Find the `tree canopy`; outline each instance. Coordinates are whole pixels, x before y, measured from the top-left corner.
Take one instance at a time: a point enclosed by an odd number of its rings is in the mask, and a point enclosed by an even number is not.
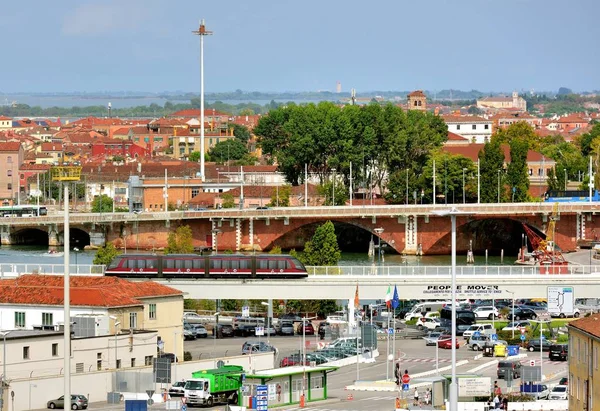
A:
[[[305,245],[304,253],[302,255],[302,260],[306,265],[319,266],[329,266],[336,265],[339,261],[341,257],[341,253],[338,244],[334,226],[331,221],[327,221],[316,229],[315,233],[311,239]]]
[[[120,254],[120,253],[116,248],[113,243],[108,242],[103,246],[97,249],[93,262],[94,265],[108,265],[116,256]]]
[[[188,254],[193,253],[194,249],[192,241],[193,237],[191,228],[187,225],[179,226],[174,232],[170,232],[167,241],[167,246],[164,250],[164,254]]]

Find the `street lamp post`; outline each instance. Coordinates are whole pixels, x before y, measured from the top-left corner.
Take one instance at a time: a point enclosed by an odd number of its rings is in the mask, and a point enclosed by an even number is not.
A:
[[[115,369],[117,369],[119,368],[118,359],[118,327],[121,323],[118,321],[116,321],[114,325],[115,327]]]
[[[497,199],[497,203],[500,203],[500,176],[501,170],[497,170],[498,176],[498,184]]]
[[[272,299],[269,299],[268,302],[263,301],[260,305],[267,306],[267,319],[266,323],[267,333],[267,343],[270,343],[270,329],[272,321],[273,314],[272,303]]]
[[[0,336],[1,334],[3,338],[3,355],[2,359],[3,367],[2,377],[0,380],[0,399],[0,403],[3,404],[4,396],[3,397],[5,383],[6,379],[6,361],[7,363],[6,357],[7,359],[6,352],[6,337],[10,332],[11,331],[6,331],[4,332],[0,332]]]
[[[306,345],[305,322],[315,319],[317,317],[303,317],[302,320],[303,337],[302,338],[302,363],[303,369],[302,392],[302,398],[301,403],[303,407],[304,402],[306,385]]]
[[[465,171],[468,169],[464,168],[462,170],[462,174],[463,196],[463,203],[464,205],[466,201],[465,188]]]
[[[408,182],[409,168],[407,168],[406,171],[406,195],[405,204],[408,205]]]
[[[564,181],[565,179],[564,186],[564,190],[567,191],[567,183],[568,179],[566,167],[564,170],[563,168],[564,174]]]
[[[336,169],[337,168],[332,168],[333,176],[333,180],[332,197],[332,205],[335,206],[335,181],[336,173],[335,175]]]
[[[381,227],[373,229],[378,236],[378,275],[379,273],[379,268],[381,265],[381,234],[382,234],[384,230],[385,229]]]
[[[512,322],[513,320],[512,335],[512,339],[514,339],[515,324],[514,323],[514,306],[515,300],[514,296],[515,292],[507,290],[505,290],[506,292],[511,294],[512,298],[512,309],[513,315]]]
[[[456,249],[456,220],[457,216],[469,215],[471,213],[462,212],[454,208],[447,210],[443,210],[436,212],[437,215],[442,216],[450,216],[451,220],[451,299],[452,303],[451,308],[452,313],[451,326],[451,380],[449,394],[449,406],[450,411],[457,411],[458,395],[458,390],[456,372],[456,321]]]

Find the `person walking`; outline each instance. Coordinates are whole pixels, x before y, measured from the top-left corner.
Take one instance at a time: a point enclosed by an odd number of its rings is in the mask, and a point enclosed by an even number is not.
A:
[[[425,404],[428,405],[430,404],[431,398],[431,392],[429,388],[428,387],[425,393]]]
[[[415,386],[414,395],[414,404],[415,406],[419,406],[419,395],[418,390]]]

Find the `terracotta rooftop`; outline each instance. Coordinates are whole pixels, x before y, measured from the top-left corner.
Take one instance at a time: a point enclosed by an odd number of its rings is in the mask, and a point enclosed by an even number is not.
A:
[[[581,318],[577,320],[570,322],[568,325],[569,328],[574,328],[580,330],[596,337],[600,339],[600,314],[593,314],[588,317]]]
[[[20,150],[21,144],[20,142],[0,142],[0,152],[16,152]]]
[[[41,151],[44,152],[51,152],[49,151],[61,152],[63,151],[63,147],[61,143],[42,143],[41,146]]]
[[[444,146],[442,150],[450,154],[463,156],[469,158],[473,161],[478,161],[478,153],[484,148],[485,144],[471,144],[467,145],[452,145]],[[532,150],[528,150],[527,157],[527,162],[538,162],[545,161],[549,166],[555,161],[550,158],[542,156],[542,154]],[[502,144],[501,147],[504,154],[505,162],[510,163],[510,147],[506,144]]]
[[[443,120],[447,123],[456,123],[454,122],[464,123],[491,122],[491,120],[476,116],[466,116],[446,115],[442,115]]]
[[[130,282],[126,280],[114,277],[74,276],[70,278],[70,298],[72,306],[114,307],[135,306],[144,305],[139,298],[182,295],[181,291],[151,281],[137,282]],[[63,277],[48,275],[24,275],[14,279],[0,280],[0,304],[47,305],[60,305],[64,303]]]
[[[456,141],[467,142],[470,140],[468,139],[452,132],[448,132],[447,135],[448,136],[447,141]]]
[[[183,109],[185,110],[180,110],[169,115],[169,117],[196,117],[196,118],[200,117],[200,109]],[[218,111],[218,110],[207,108],[209,109],[205,109],[205,116],[229,116],[230,114]]]
[[[416,90],[408,94],[408,97],[426,97],[422,90]]]

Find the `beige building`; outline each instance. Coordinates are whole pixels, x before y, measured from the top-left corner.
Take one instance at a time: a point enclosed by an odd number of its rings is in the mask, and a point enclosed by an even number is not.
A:
[[[163,342],[163,352],[175,352],[178,357],[183,358],[183,332],[182,328],[183,306],[183,296],[181,291],[151,281],[133,282],[114,277],[72,276],[71,281],[71,321],[84,323],[84,317],[95,317],[96,322],[93,329],[99,328],[92,335],[97,336],[118,334],[117,338],[144,330],[156,331],[158,340]],[[25,275],[12,279],[0,280],[0,328],[4,330],[55,330],[64,324],[63,299],[63,280],[62,276],[40,275]],[[74,332],[79,327],[74,325]]]
[[[424,94],[422,90],[417,90],[412,92],[407,95],[407,110],[415,110],[426,111],[427,107],[427,98],[425,94]]]
[[[24,150],[20,142],[0,142],[0,200],[3,205],[10,205],[19,192],[19,168],[24,159]]]
[[[3,130],[12,128],[12,118],[4,116],[0,116],[0,130]]]
[[[524,98],[520,97],[516,91],[512,92],[512,97],[503,96],[487,97],[477,100],[477,107],[484,110],[490,109],[501,110],[514,109],[523,112],[527,110],[527,104]]]
[[[579,410],[596,411],[600,410],[600,374],[599,370],[600,342],[600,314],[594,314],[592,315],[572,322],[568,324],[569,334],[569,393],[568,397],[569,401],[569,410]]]

